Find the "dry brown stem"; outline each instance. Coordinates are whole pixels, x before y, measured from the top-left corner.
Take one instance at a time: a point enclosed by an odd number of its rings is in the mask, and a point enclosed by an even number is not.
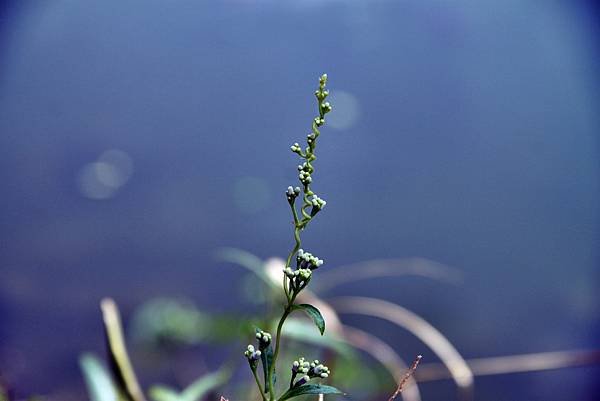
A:
[[[417,368],[418,365],[422,358],[422,356],[418,355],[413,362],[410,368],[409,368],[400,382],[396,390],[388,400],[389,401],[394,401],[397,396],[402,393],[403,390],[405,385],[413,374]]]

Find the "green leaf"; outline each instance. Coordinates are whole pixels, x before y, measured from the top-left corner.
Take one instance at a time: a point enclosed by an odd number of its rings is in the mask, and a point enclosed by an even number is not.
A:
[[[315,307],[309,304],[300,304],[298,305],[294,305],[294,309],[299,309],[305,311],[313,321],[319,330],[322,336],[324,334],[325,328],[325,322],[323,317],[319,310]]]
[[[149,390],[149,397],[155,401],[180,401],[179,394],[173,389],[169,387],[161,385],[154,385]]]
[[[231,376],[231,369],[224,367],[217,371],[203,376],[191,383],[188,387],[178,394],[176,390],[165,386],[153,386],[149,392],[151,398],[155,401],[197,401],[201,399],[210,391],[226,382]]]
[[[85,354],[80,357],[79,362],[81,369],[82,369],[91,401],[118,401],[118,393],[107,370],[104,367],[97,357],[91,354]]]
[[[267,349],[263,350],[260,357],[263,369],[264,389],[265,393],[268,393],[270,388],[268,378],[268,373],[270,366],[273,362],[273,350],[270,344]],[[262,331],[260,328],[255,326],[255,332],[258,333]],[[276,380],[275,369],[273,372],[273,378],[274,384]]]
[[[201,377],[192,383],[181,393],[180,398],[181,401],[197,401],[201,399],[210,391],[226,382],[231,376],[231,370],[227,368],[222,368],[216,372],[205,375]]]
[[[344,393],[338,389],[334,387],[325,385],[311,384],[304,384],[304,385],[290,389],[279,398],[278,401],[283,401],[295,397],[302,395],[334,394],[343,395]]]

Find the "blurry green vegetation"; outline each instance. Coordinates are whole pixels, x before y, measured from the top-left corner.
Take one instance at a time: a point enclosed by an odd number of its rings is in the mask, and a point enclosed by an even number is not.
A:
[[[116,305],[111,299],[105,299],[102,303],[103,318],[108,348],[109,369],[105,368],[102,362],[92,354],[84,354],[80,359],[80,364],[87,386],[91,401],[146,401],[146,397],[138,382],[125,345],[120,316]],[[196,401],[201,400],[211,391],[231,378],[232,370],[230,366],[224,366],[214,372],[207,374],[194,381],[181,391],[162,385],[156,385],[150,388],[149,395],[153,401]],[[182,330],[172,329],[177,326],[183,327],[183,332],[189,333],[194,330],[194,326],[190,326],[187,320],[175,319],[165,319],[158,322],[166,322],[167,326],[158,329],[164,335],[169,336],[175,332],[175,337],[165,342],[159,342],[154,345],[160,347],[168,343],[178,343],[184,340],[186,344],[190,344],[190,339],[177,334]],[[178,303],[171,301],[166,303],[170,309],[184,311],[177,316],[182,317],[189,316],[192,320],[198,316],[198,312],[189,306],[178,309]],[[159,312],[166,302],[159,300],[151,303],[150,307],[159,305]],[[146,313],[137,319],[144,321],[148,317],[152,318],[151,314]],[[154,328],[161,326],[153,321]],[[197,341],[200,337],[196,337],[193,341]],[[142,308],[148,310],[149,306]]]
[[[236,311],[215,313],[201,307],[186,299],[158,298],[150,300],[138,307],[131,317],[127,336],[136,346],[167,353],[175,349],[183,350],[196,346],[216,346],[225,344],[238,348],[240,339],[253,334],[256,326],[273,327],[276,323],[276,316],[264,317],[263,310],[275,310],[282,303],[280,278],[273,273],[283,265],[283,260],[272,259],[264,261],[249,253],[238,249],[226,248],[218,251],[218,258],[235,264],[246,270],[248,277],[260,277],[263,287],[261,291],[265,296],[259,299],[254,298],[257,313],[242,314]],[[326,357],[330,365],[336,372],[336,385],[345,389],[355,399],[368,399],[386,397],[399,382],[407,367],[402,358],[389,346],[363,328],[347,326],[325,296],[317,293],[307,293],[308,300],[324,306],[322,310],[328,323],[328,331],[322,336],[312,324],[306,324],[306,318],[301,316],[290,318],[283,332],[287,345],[281,356],[284,361],[293,360],[308,344],[318,358]],[[253,383],[249,377],[247,381],[227,381],[234,371],[245,366],[245,359],[240,356],[230,368],[225,368],[197,379],[185,389],[178,390],[162,385],[151,386],[147,395],[154,401],[199,401],[216,392],[226,394],[230,400],[244,399],[249,401],[256,399],[248,396]],[[379,277],[398,277],[398,272],[405,269],[405,274],[418,274],[420,268],[437,278],[447,277],[450,281],[454,273],[451,269],[425,260],[387,260],[386,269],[379,269]],[[86,368],[82,365],[92,395],[95,387],[90,386],[90,381],[105,385],[107,373],[95,366]],[[406,400],[420,400],[418,388],[413,381],[401,395]],[[117,393],[123,393],[117,381],[110,381]],[[242,287],[245,281],[243,276],[237,284]],[[118,400],[130,400],[133,398],[120,396]],[[381,261],[377,261],[378,266],[384,266]],[[203,390],[193,392],[194,387]],[[337,269],[327,274],[335,274]]]
[[[274,316],[266,319],[261,311],[270,310],[281,304],[281,295],[277,290],[281,284],[276,276],[268,274],[284,264],[282,260],[263,261],[251,254],[241,250],[226,248],[217,253],[219,258],[233,263],[247,270],[247,278],[241,277],[237,284],[242,288],[247,279],[261,277],[264,297],[253,297],[257,313],[242,314],[237,311],[213,313],[185,299],[155,298],[137,307],[130,320],[128,335],[136,348],[151,349],[165,355],[175,349],[185,350],[197,346],[239,346],[239,339],[253,334],[255,326],[271,327],[276,323]],[[309,294],[312,299],[331,308],[325,316],[330,327],[324,336],[304,319],[295,317],[289,320],[283,333],[288,343],[281,359],[292,360],[309,344],[318,357],[325,355],[330,365],[336,372],[336,384],[352,395],[352,399],[373,400],[387,399],[391,389],[400,382],[407,366],[392,347],[363,327],[352,327],[344,323],[343,316],[346,311],[369,313],[369,305],[373,300],[361,303],[358,311],[342,298],[332,299],[318,292]],[[152,401],[190,401],[213,400],[214,394],[226,394],[229,400],[253,401],[257,399],[248,395],[253,384],[251,379],[228,381],[234,372],[245,365],[244,357],[238,357],[232,365],[200,377],[184,389],[178,390],[162,385],[150,386],[148,394]],[[599,359],[598,352],[566,352],[561,352],[488,358],[469,361],[466,379],[471,369],[483,375],[559,368],[584,364],[597,364]],[[410,323],[404,326],[397,320],[398,328],[418,337],[426,336],[423,344],[433,346],[432,352],[443,362],[424,367],[419,376],[424,380],[452,378],[459,389],[459,400],[472,400],[472,377],[469,383],[456,368],[456,360],[447,359],[450,343],[418,316],[409,314],[404,316]],[[338,268],[323,274],[323,282],[329,282],[329,276],[357,268],[366,269],[374,263],[376,276],[354,278],[359,281],[378,277],[390,278],[411,274],[454,282],[457,274],[447,267],[422,259],[398,259],[385,261],[373,261]],[[115,379],[114,366],[106,368],[96,356],[85,354],[80,361],[92,401],[112,401],[115,393],[118,400],[131,400]],[[400,395],[405,401],[420,401],[419,389],[413,381]],[[392,315],[395,309],[405,310],[399,306],[380,300],[375,300],[383,303],[370,316]],[[337,287],[333,284],[326,289]]]

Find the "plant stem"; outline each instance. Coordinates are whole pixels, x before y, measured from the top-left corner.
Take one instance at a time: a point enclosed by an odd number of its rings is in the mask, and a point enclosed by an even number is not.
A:
[[[280,350],[281,338],[281,334],[284,322],[293,310],[294,303],[297,293],[294,293],[289,301],[287,306],[285,307],[284,312],[278,324],[275,341],[275,347],[272,362],[269,367],[268,376],[269,389],[270,401],[275,401],[275,393],[273,377],[275,366],[276,361]]]
[[[296,252],[300,249],[301,244],[300,233],[301,228],[296,209],[294,203],[290,203],[293,215],[294,221],[294,230],[295,246],[288,255],[285,267],[290,267],[291,262],[292,258]],[[283,281],[284,290],[288,303],[290,303],[291,295],[290,297],[288,286],[288,279],[284,274]]]
[[[268,385],[269,401],[275,401],[274,376],[276,362],[279,354],[281,342],[281,334],[284,322],[294,309],[294,302],[299,292],[305,287],[308,282],[306,282],[298,288],[289,288],[287,275],[283,274],[283,286],[287,302],[277,327],[273,357],[268,369],[265,386]],[[301,179],[303,186],[303,191],[302,204],[300,207],[300,217],[294,203],[295,197],[290,200],[294,223],[294,235],[295,243],[287,258],[285,268],[291,268],[292,259],[299,250],[301,246],[300,232],[307,227],[314,216],[312,212],[308,214],[307,210],[312,204],[309,196],[316,196],[310,188],[310,180]],[[331,110],[329,105],[329,110],[325,110],[322,102],[327,95],[324,91],[327,78],[326,74],[321,76],[317,97],[319,117],[314,119],[312,123],[312,138],[309,134],[308,146],[303,153],[301,149],[292,150],[302,158],[306,160],[306,167],[305,172],[308,172],[309,176],[315,171],[311,163],[317,158],[314,154],[316,145],[316,141],[320,134],[319,128],[324,122],[325,113]],[[266,400],[255,371],[253,371],[264,401]],[[290,385],[293,386],[293,377]]]
[[[253,369],[251,369],[257,385],[258,387],[263,401],[266,401],[265,393],[263,389],[259,379],[255,368]]]

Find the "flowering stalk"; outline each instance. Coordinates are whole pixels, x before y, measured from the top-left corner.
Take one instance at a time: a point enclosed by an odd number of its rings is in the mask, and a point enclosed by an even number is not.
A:
[[[245,354],[247,358],[263,400],[276,401],[282,401],[305,394],[341,394],[335,387],[309,383],[311,379],[326,379],[330,373],[329,369],[316,360],[311,363],[301,358],[293,363],[289,389],[277,399],[275,395],[275,367],[281,346],[281,333],[285,320],[295,310],[302,310],[308,314],[323,335],[325,323],[320,311],[312,305],[295,303],[297,296],[310,282],[313,272],[323,264],[323,260],[301,249],[301,239],[300,234],[327,203],[315,194],[311,188],[314,169],[313,163],[316,159],[315,151],[318,138],[320,134],[319,128],[325,124],[325,115],[333,109],[326,100],[329,93],[326,89],[327,75],[323,74],[319,80],[319,86],[315,93],[318,105],[318,116],[313,119],[311,131],[306,138],[307,145],[303,150],[297,142],[291,146],[291,151],[299,155],[302,164],[298,165],[298,176],[301,186],[287,188],[286,196],[292,212],[294,228],[294,245],[287,258],[283,273],[283,285],[286,302],[283,313],[278,323],[275,337],[274,350],[271,343],[271,335],[258,329],[256,335],[260,348],[256,350],[251,344]],[[257,366],[259,361],[263,364],[264,388],[261,384],[257,374]],[[295,203],[298,197],[302,197],[302,202],[298,209]],[[291,267],[295,256],[296,266]]]

